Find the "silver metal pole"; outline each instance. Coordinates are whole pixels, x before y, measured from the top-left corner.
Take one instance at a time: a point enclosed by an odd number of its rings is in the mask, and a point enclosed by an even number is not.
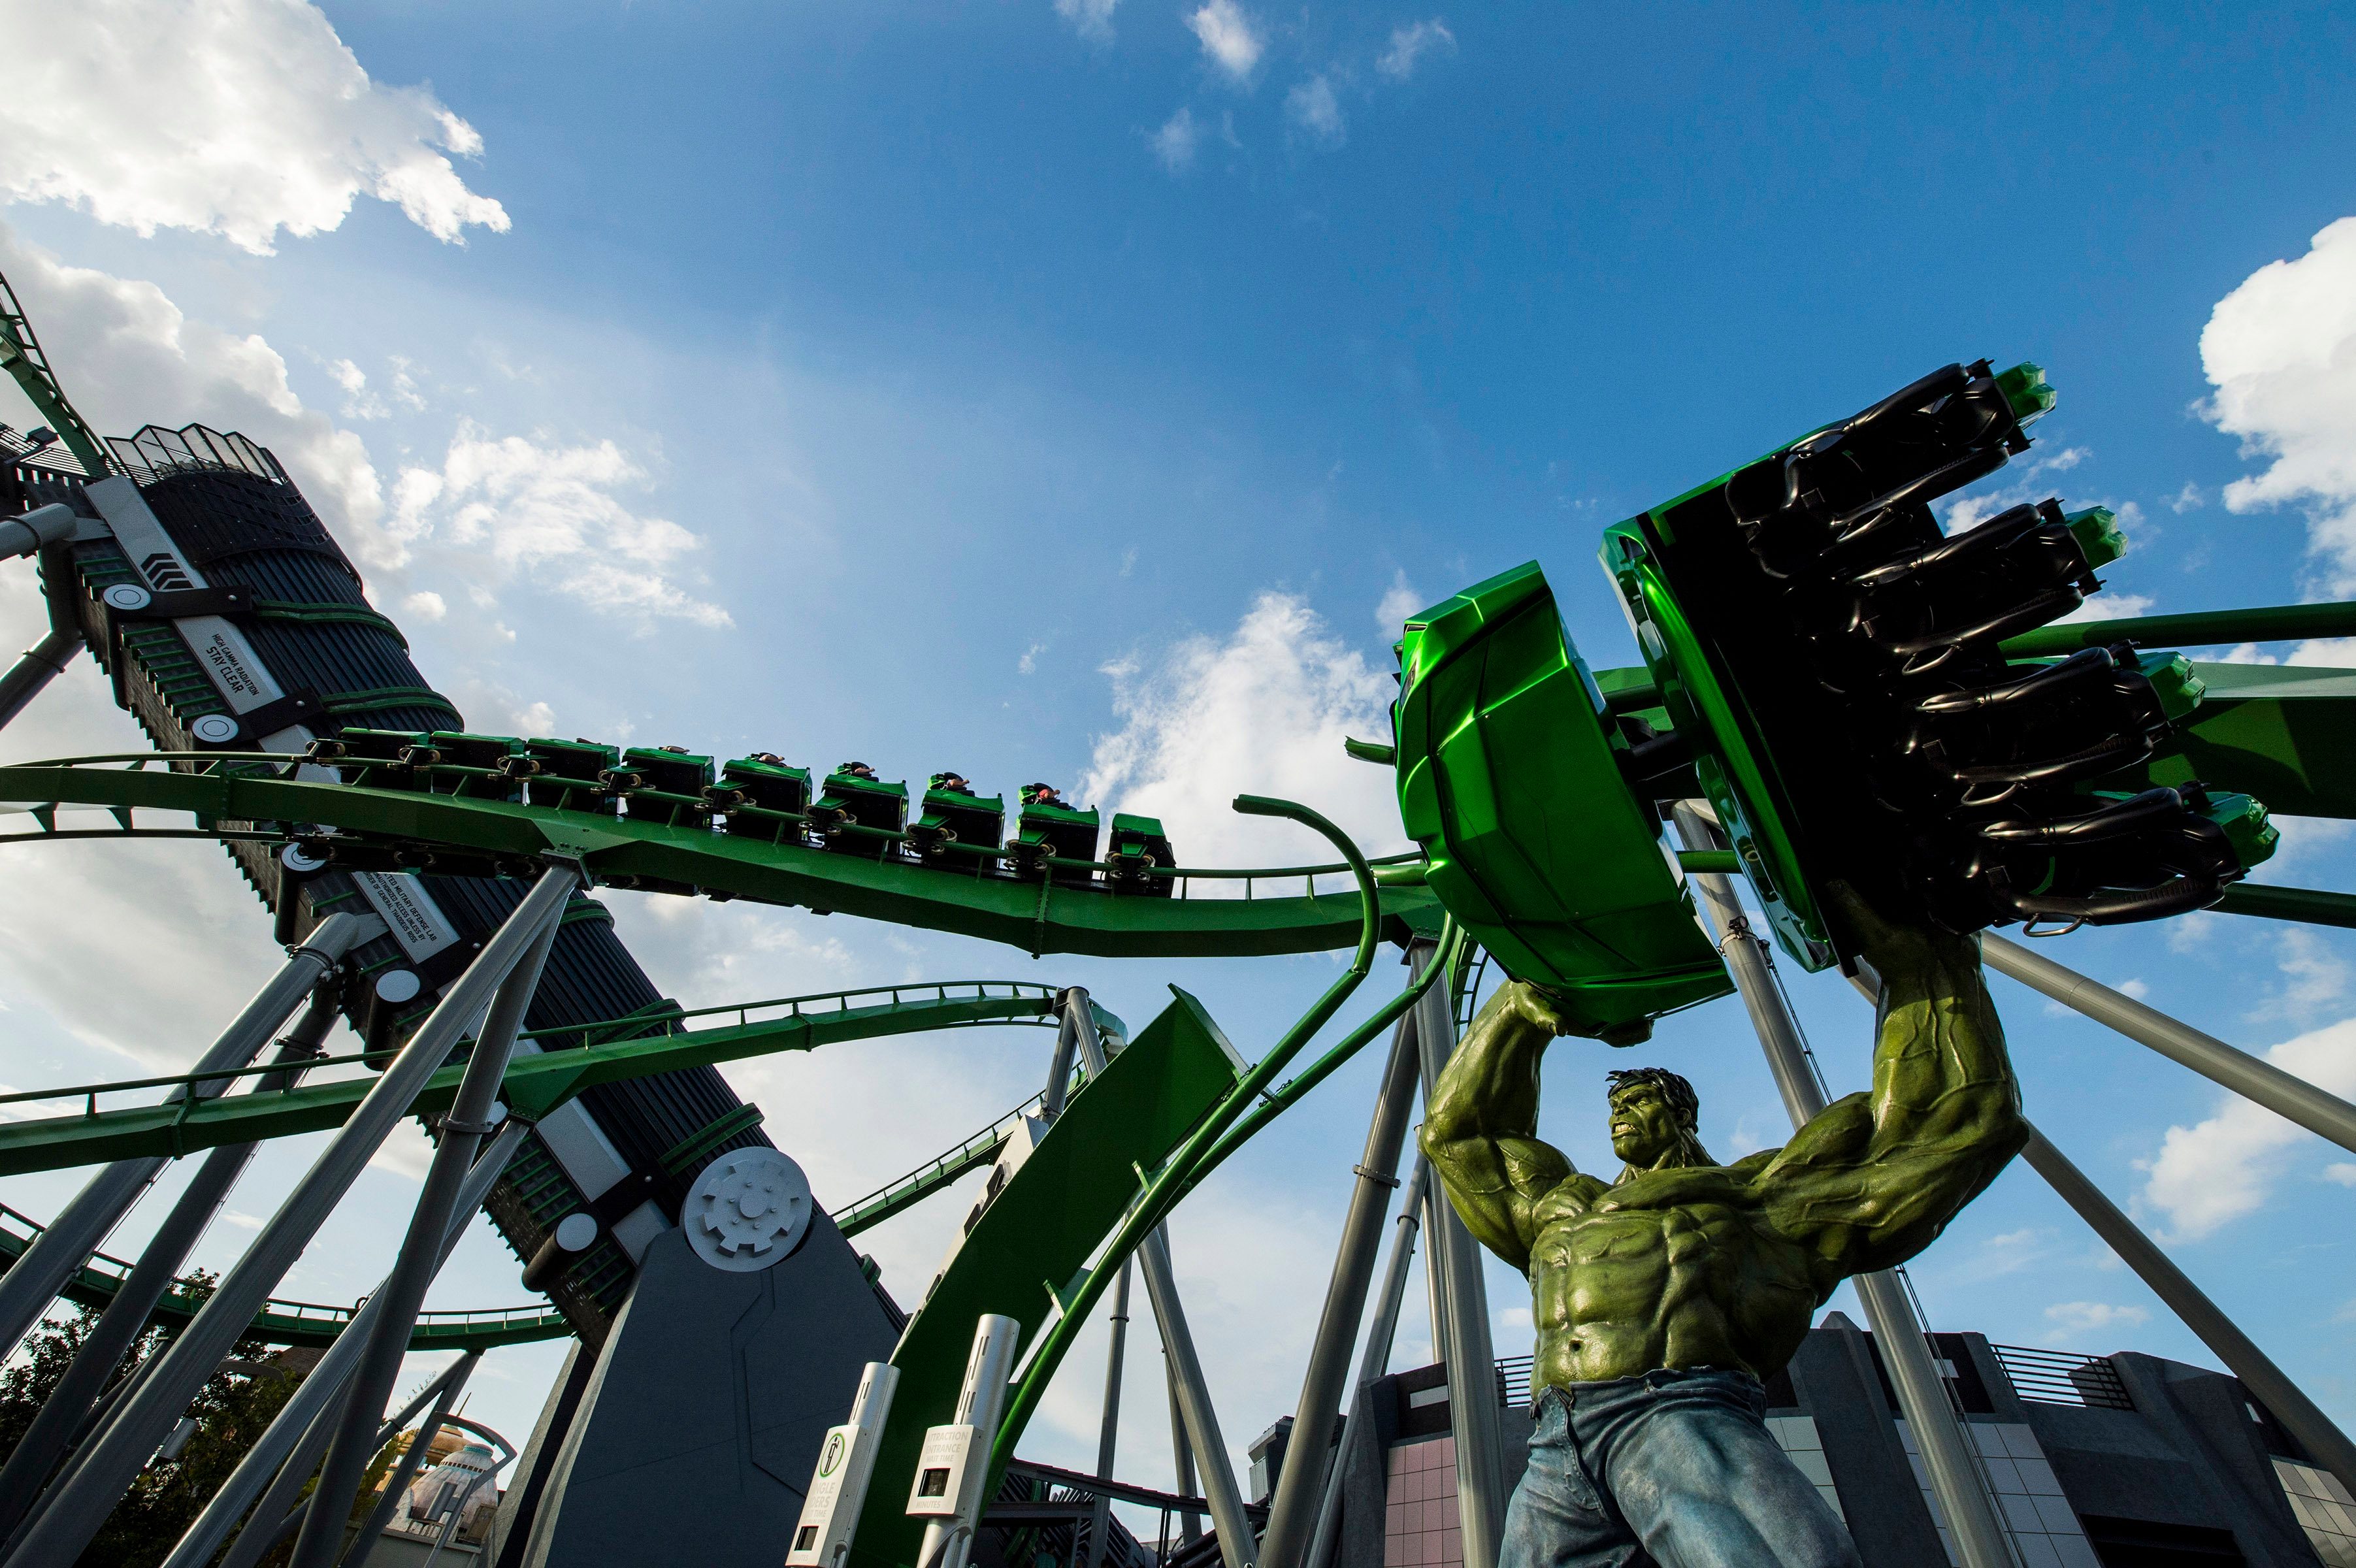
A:
[[[252,1568],[265,1556],[292,1538],[310,1505],[305,1492],[332,1434],[337,1411],[323,1407],[299,1444],[220,1563],[219,1568]],[[472,1362],[463,1357],[432,1380],[402,1410],[380,1428],[380,1448],[422,1409],[440,1400],[454,1380],[472,1373]]]
[[[259,1145],[250,1144],[216,1148],[209,1153],[140,1256],[0,1472],[0,1538],[14,1531],[38,1496],[50,1472],[84,1427],[112,1375],[146,1326],[151,1313],[175,1281],[189,1252],[219,1211]],[[314,989],[310,1004],[281,1044],[276,1060],[288,1069],[265,1075],[255,1082],[254,1093],[274,1092],[294,1083],[337,1019],[335,987],[324,983]]]
[[[2356,1152],[2356,1106],[2270,1064],[1991,931],[1980,939],[1987,965],[2162,1054],[2293,1122]]]
[[[1930,1475],[1933,1491],[1947,1518],[1964,1568],[2016,1568],[2016,1559],[1964,1429],[1932,1362],[1923,1330],[1894,1274],[1878,1272],[1852,1277],[1901,1407]],[[1719,874],[1687,874],[1703,897],[1719,944],[1746,1005],[1795,1131],[1826,1107],[1796,1025],[1770,973],[1764,941],[1753,933],[1730,878]],[[1673,810],[1676,825],[1687,848],[1721,848],[1717,833],[1697,811],[1682,802]]]
[[[395,1380],[421,1306],[441,1263],[440,1242],[455,1213],[455,1200],[485,1134],[493,1130],[490,1115],[521,1026],[554,940],[564,903],[578,880],[574,869],[560,865],[543,873],[542,885],[558,886],[529,948],[500,982],[484,1019],[450,1110],[441,1120],[439,1142],[395,1264],[378,1292],[387,1301],[382,1316],[371,1326],[354,1372],[338,1429],[327,1455],[314,1496],[329,1505],[310,1509],[290,1560],[290,1568],[330,1568],[339,1555],[350,1502],[377,1446],[370,1438]]]
[[[1042,1104],[1042,1118],[1051,1122],[1061,1114],[1066,1102],[1075,1054],[1084,1036],[1092,1045],[1096,1035],[1087,1015],[1087,997],[1084,988],[1069,988],[1064,993],[1060,1006],[1056,1039]],[[1100,1051],[1089,1053],[1093,1058],[1100,1060]],[[1071,1000],[1076,993],[1078,998],[1076,1009]],[[1091,1067],[1091,1075],[1099,1069]]]
[[[374,1543],[389,1523],[425,1458],[432,1444],[470,1375],[481,1359],[481,1350],[469,1350],[450,1370],[441,1394],[386,1482],[383,1492],[342,1559],[351,1568],[361,1568],[370,1555]]]
[[[1407,1129],[1414,1106],[1420,1058],[1412,1011],[1396,1026],[1393,1047],[1380,1084],[1316,1336],[1312,1342],[1290,1437],[1280,1469],[1261,1551],[1262,1568],[1293,1568],[1310,1539],[1328,1464],[1329,1443],[1336,1411],[1344,1402],[1350,1355],[1365,1309]],[[1409,949],[1408,961],[1417,978],[1437,957],[1436,944],[1418,939]]]
[[[296,1491],[316,1469],[333,1429],[335,1395],[342,1389],[380,1308],[380,1292],[372,1293],[357,1314],[173,1549],[161,1568],[205,1568],[274,1473],[294,1466]],[[476,1161],[442,1246],[444,1262],[462,1238],[474,1215],[513,1157],[529,1128],[519,1119],[510,1117]],[[393,1420],[394,1430],[423,1406],[424,1395]]]
[[[956,1412],[956,1424],[972,1427],[984,1438],[998,1428],[1006,1401],[1007,1387],[1022,1329],[1014,1319],[1001,1315],[980,1314]],[[917,1560],[920,1568],[966,1568],[980,1523],[987,1511],[987,1498],[962,1494],[955,1516],[927,1518]]]
[[[1168,1398],[1177,1495],[1190,1498],[1196,1495],[1197,1481],[1180,1403],[1176,1375],[1166,1344],[1163,1348],[1166,1391]],[[1202,1520],[1199,1514],[1189,1511],[1181,1513],[1181,1541],[1190,1543],[1199,1539],[1202,1532]]]
[[[1173,1374],[1180,1411],[1215,1528],[1225,1568],[1252,1568],[1257,1560],[1257,1541],[1230,1462],[1195,1347],[1176,1289],[1164,1230],[1157,1228],[1144,1238],[1138,1250],[1149,1297]]]
[[[1175,1283],[1164,1227],[1156,1227],[1141,1242],[1137,1251],[1171,1371],[1176,1403],[1218,1536],[1225,1568],[1251,1568],[1257,1559],[1257,1539],[1248,1520]],[[1085,1067],[1092,1079],[1105,1070],[1106,1059],[1093,1025],[1086,992],[1075,987],[1066,993],[1065,1026],[1074,1036]]]
[[[1505,1505],[1502,1412],[1495,1396],[1496,1375],[1481,1250],[1445,1197],[1435,1194],[1426,1265],[1438,1308],[1433,1328],[1447,1370],[1456,1458],[1461,1541],[1464,1568],[1496,1568]],[[1425,991],[1413,1008],[1426,1102],[1457,1042],[1453,1003],[1445,979]]]
[[[57,1487],[58,1496],[8,1561],[16,1568],[68,1568],[89,1544],[121,1496],[262,1305],[451,1050],[577,883],[576,868],[551,866],[452,985],[306,1174],[164,1357],[155,1372],[89,1446],[89,1453]]]
[[[78,629],[51,629],[37,644],[24,652],[18,660],[0,679],[0,728],[10,723],[70,661],[85,644]]]
[[[66,1283],[127,1214],[168,1161],[163,1155],[116,1161],[97,1174],[0,1279],[0,1358],[11,1353],[51,1305]],[[284,965],[199,1058],[192,1072],[200,1073],[243,1066],[251,1061],[316,983],[336,968],[347,950],[383,929],[377,918],[337,914],[321,924],[305,943],[290,950]],[[173,1089],[163,1103],[219,1096],[232,1080],[212,1079]]]
[[[1125,1258],[1114,1287],[1103,1411],[1096,1476],[1102,1480],[1110,1480],[1114,1475],[1131,1275],[1131,1260]],[[1085,1568],[1103,1568],[1109,1524],[1109,1496],[1100,1493],[1096,1497]]]
[[[1356,1381],[1359,1389],[1387,1374],[1419,1225],[1419,1206],[1423,1203],[1430,1172],[1430,1161],[1419,1152],[1408,1177],[1397,1222],[1397,1231],[1374,1324],[1368,1334]],[[1304,1568],[1323,1568],[1331,1561],[1338,1535],[1342,1488],[1344,1479],[1343,1464],[1357,1425],[1359,1405],[1354,1391],[1334,1464],[1330,1466]]]
[[[2275,1415],[2296,1438],[2346,1486],[2356,1490],[2356,1444],[2115,1205],[2039,1132],[2033,1129],[2023,1157]]]

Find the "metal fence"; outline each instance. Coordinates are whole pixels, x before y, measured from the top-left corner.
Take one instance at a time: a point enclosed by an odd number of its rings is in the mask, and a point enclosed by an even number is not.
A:
[[[2020,1399],[2027,1402],[2094,1408],[2133,1410],[2133,1402],[2115,1369],[2105,1358],[2006,1345],[1990,1345]]]

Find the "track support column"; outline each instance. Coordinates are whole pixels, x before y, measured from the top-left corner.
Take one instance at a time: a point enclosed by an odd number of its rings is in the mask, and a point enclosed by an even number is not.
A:
[[[167,1162],[162,1156],[117,1161],[96,1175],[0,1279],[0,1357],[11,1352],[51,1305],[65,1283],[130,1210]],[[251,1061],[315,985],[338,964],[346,952],[383,929],[376,918],[337,914],[320,924],[200,1058],[191,1071],[200,1073],[244,1066]],[[230,1080],[216,1079],[174,1090],[165,1102],[211,1098],[223,1092]]]
[[[2016,1559],[1962,1425],[1929,1355],[1925,1336],[1894,1273],[1858,1274],[1852,1281],[1876,1336],[1903,1414],[1908,1420],[1965,1568],[2014,1568]],[[1794,1021],[1770,973],[1764,942],[1752,932],[1730,878],[1719,874],[1690,874],[1701,894],[1724,956],[1754,1026],[1795,1131],[1826,1107]],[[1680,803],[1673,811],[1678,832],[1689,849],[1721,849],[1713,827],[1692,805]]]
[[[1114,1288],[1103,1412],[1101,1420],[1097,1477],[1108,1482],[1114,1476],[1129,1311],[1132,1259],[1124,1259]],[[1103,1568],[1109,1525],[1109,1497],[1100,1492],[1094,1501],[1086,1568]]]
[[[561,909],[579,876],[571,865],[548,870],[454,983],[332,1141],[132,1398],[91,1443],[88,1454],[56,1487],[57,1498],[27,1531],[10,1562],[18,1568],[60,1568],[79,1559],[138,1472],[319,1228],[508,974],[537,941],[543,924]]]
[[[1349,1355],[1364,1314],[1385,1218],[1398,1180],[1396,1174],[1414,1100],[1419,1067],[1415,1013],[1410,1009],[1395,1026],[1393,1047],[1380,1084],[1321,1317],[1312,1346],[1292,1431],[1277,1481],[1261,1552],[1262,1568],[1295,1568],[1311,1536],[1328,1465],[1328,1437],[1345,1391]],[[1416,977],[1438,959],[1436,944],[1419,939],[1411,945],[1408,960]]]
[[[2356,1491],[2356,1444],[2119,1209],[2038,1131],[2033,1129],[2023,1157],[2270,1411],[2295,1437],[2346,1486]]]
[[[1463,1568],[1496,1568],[1506,1500],[1503,1464],[1504,1440],[1481,1250],[1442,1193],[1431,1196],[1431,1234],[1425,1262],[1436,1308],[1434,1330],[1447,1370],[1455,1444]],[[1426,990],[1412,1009],[1426,1103],[1457,1040],[1451,987],[1443,980]]]
[[[2356,1152],[2356,1106],[2265,1061],[1993,932],[1984,932],[1980,947],[1987,965],[2151,1048],[2293,1122]]]

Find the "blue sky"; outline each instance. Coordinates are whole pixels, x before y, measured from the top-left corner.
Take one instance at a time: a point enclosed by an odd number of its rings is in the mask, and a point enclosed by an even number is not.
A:
[[[479,725],[873,761],[890,778],[955,767],[993,789],[1039,777],[1167,815],[1190,861],[1287,861],[1311,847],[1223,813],[1239,788],[1308,799],[1384,848],[1398,842],[1381,773],[1339,757],[1338,737],[1376,723],[1398,618],[1480,577],[1537,557],[1595,664],[1635,657],[1592,556],[1599,529],[1954,359],[2038,360],[2062,394],[2031,456],[1987,487],[2119,509],[2137,549],[2108,574],[2114,607],[2176,611],[2348,595],[2356,552],[2356,224],[2344,9],[1268,7],[1235,0],[856,7],[104,3],[81,30],[17,20],[32,87],[0,112],[0,257],[87,414],[108,430],[194,419],[248,430],[286,457],[439,682]],[[2031,1113],[2343,1421],[2356,1419],[2344,1152],[2234,1110],[2204,1082],[1997,981]],[[0,867],[11,1085],[124,1075],[193,1055],[181,1021],[224,1015],[270,961],[265,926],[209,851],[90,849]],[[1188,1206],[1175,1241],[1233,1444],[1290,1408],[1371,1088],[1371,1062],[1341,1078]],[[1169,981],[1197,990],[1240,1042],[1266,1043],[1325,983],[1326,960],[1179,965],[1056,961],[835,918],[611,896],[637,950],[689,1006],[919,975],[982,974],[1087,983],[1138,1024]],[[2346,934],[2211,917],[2069,938],[2051,951],[2345,1094],[2356,1090],[2356,946]],[[1035,1087],[1044,1043],[1013,1031],[733,1070],[827,1200],[859,1194],[983,1123]],[[2013,1342],[2209,1358],[2023,1168],[2009,1172],[1913,1270],[1934,1321]],[[1706,1138],[1722,1156],[1778,1141],[1781,1112],[1732,1003],[1672,1021],[1645,1053],[1701,1085]],[[383,1266],[365,1238],[412,1199],[417,1148],[373,1170],[288,1293],[348,1298]],[[0,736],[12,757],[102,749],[126,733],[85,669]],[[1545,1129],[1583,1165],[1602,1165],[1599,1047],[1569,1044],[1549,1064]],[[1790,976],[1837,1091],[1864,1083],[1867,1014],[1837,981]],[[1097,1350],[1085,1347],[1033,1432],[1043,1458],[1092,1456]],[[889,1284],[920,1290],[952,1224],[947,1199],[872,1235]],[[2272,881],[2346,887],[2356,856],[2331,824],[2292,822]],[[553,1357],[495,1356],[474,1413],[527,1432]],[[519,1301],[513,1261],[479,1234],[436,1288],[451,1305]],[[1140,1377],[1129,1424],[1140,1478],[1167,1477],[1161,1397]],[[1492,1270],[1501,1354],[1526,1346],[1517,1278]],[[30,637],[38,611],[23,572],[0,582],[10,634]],[[307,1155],[275,1150],[238,1202],[253,1209]],[[30,1179],[0,1198],[46,1216],[67,1188]],[[206,1243],[216,1264],[250,1235],[231,1219]],[[169,917],[141,911],[157,877],[177,890]],[[2355,666],[2345,648],[2262,651]],[[146,963],[118,984],[126,929]]]

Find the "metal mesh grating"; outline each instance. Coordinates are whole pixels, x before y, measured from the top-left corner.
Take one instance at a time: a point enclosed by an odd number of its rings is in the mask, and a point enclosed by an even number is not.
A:
[[[2092,1408],[2131,1410],[2135,1405],[2115,1369],[2104,1358],[2014,1346],[1990,1346],[2021,1401]]]

